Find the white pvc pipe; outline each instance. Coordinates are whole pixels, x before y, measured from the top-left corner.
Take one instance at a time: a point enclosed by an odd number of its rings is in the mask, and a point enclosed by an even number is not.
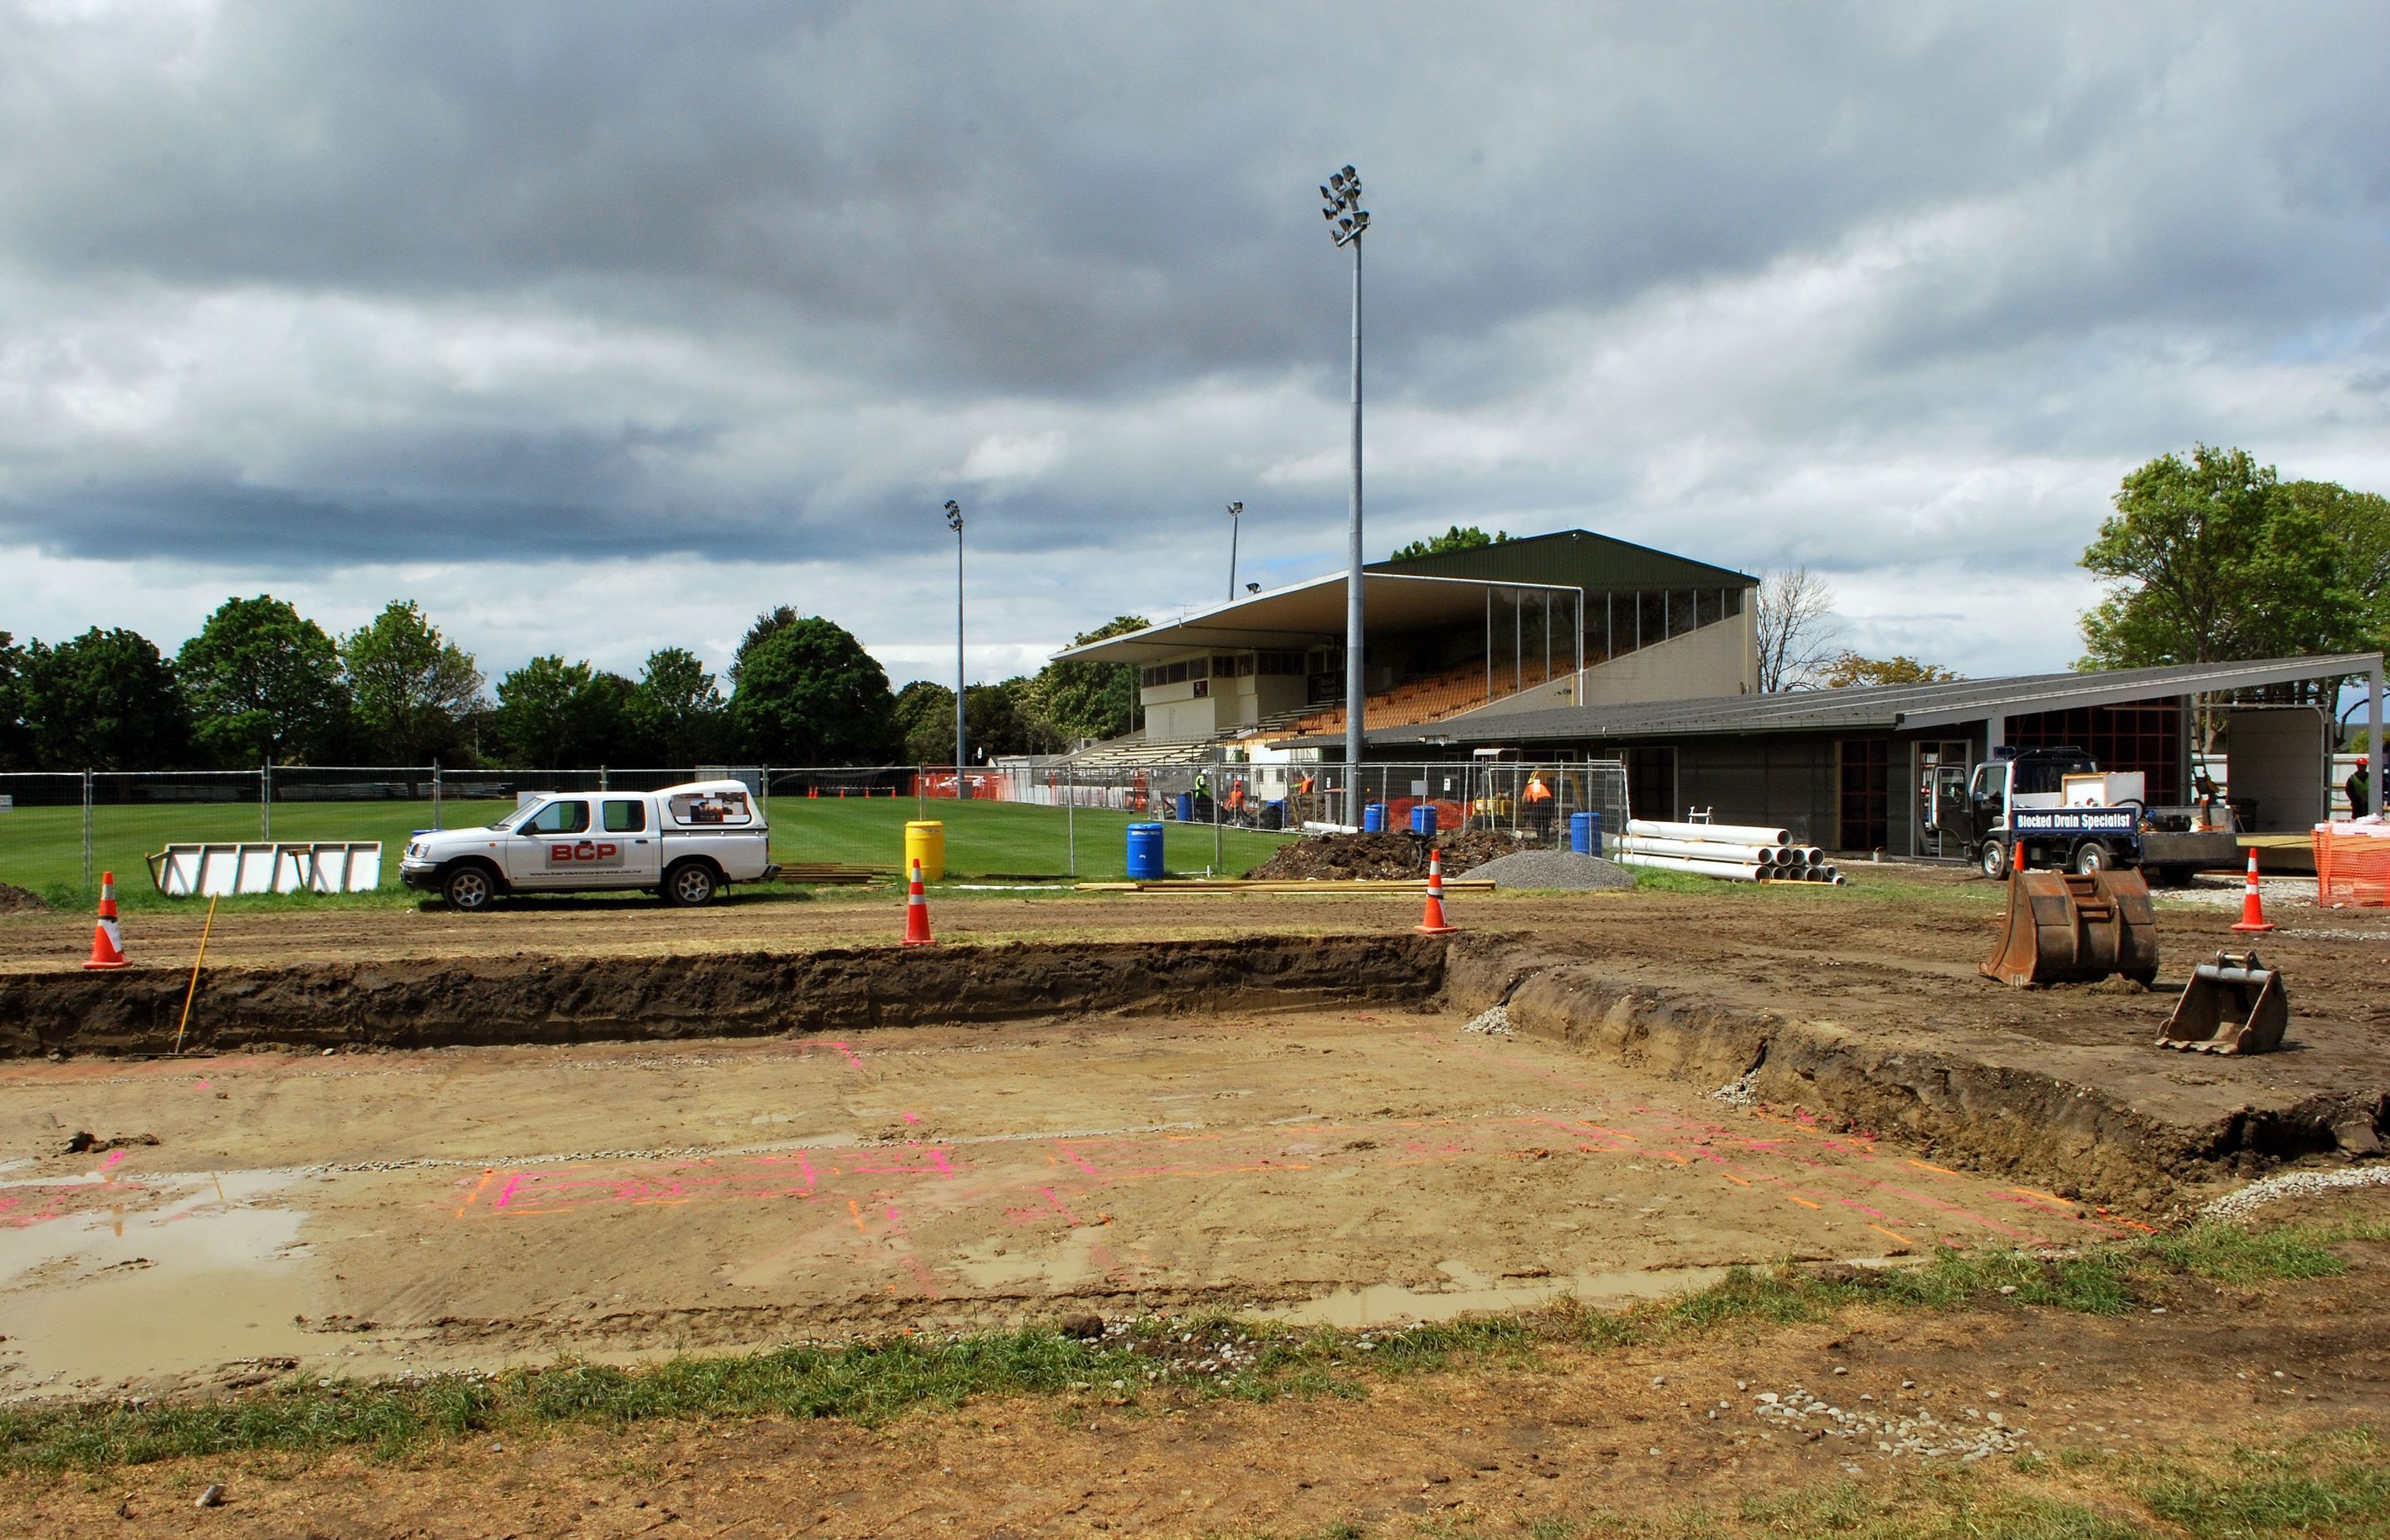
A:
[[[1629,819],[1625,832],[1631,836],[1731,843],[1783,845],[1790,842],[1790,834],[1784,828]]]
[[[1744,844],[1673,840],[1627,835],[1612,841],[1620,850],[1685,858],[1773,863],[1783,860],[1782,847],[1760,844]]]
[[[1759,865],[1694,860],[1676,857],[1625,853],[1619,857],[1621,864],[1680,872],[1728,880],[1757,881],[1762,870]]]

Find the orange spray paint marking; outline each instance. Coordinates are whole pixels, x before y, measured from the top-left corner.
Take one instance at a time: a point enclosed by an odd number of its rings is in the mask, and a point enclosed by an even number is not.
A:
[[[1953,1170],[1926,1162],[1910,1157],[1907,1161],[1911,1166],[1943,1174],[1955,1176],[1960,1174]]]
[[[2066,1200],[2051,1194],[2034,1189],[2030,1189],[2015,1187],[2009,1190],[2062,1207],[2069,1208],[2075,1206]]]
[[[1789,1193],[1784,1195],[1792,1201],[1811,1210],[1821,1210],[1821,1205],[1794,1194]]]
[[[857,1230],[867,1235],[867,1228],[860,1213],[859,1206],[854,1200],[850,1199],[846,1203]]]
[[[1870,1227],[1905,1245],[1913,1245],[1914,1243],[1910,1238],[1882,1226],[1871,1224]]]
[[[456,1211],[454,1217],[461,1219],[484,1189],[495,1177],[495,1170],[485,1170],[480,1181],[470,1191],[464,1201]]]

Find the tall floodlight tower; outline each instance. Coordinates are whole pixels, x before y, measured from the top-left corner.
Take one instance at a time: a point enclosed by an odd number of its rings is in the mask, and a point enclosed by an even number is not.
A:
[[[957,501],[949,498],[944,506],[946,520],[957,538],[957,684],[955,695],[955,747],[957,796],[959,801],[968,797],[965,754],[965,703],[963,515]]]
[[[1233,602],[1236,597],[1237,587],[1236,579],[1238,534],[1243,505],[1240,501],[1227,504],[1227,513],[1231,520],[1231,558],[1228,585],[1228,599]]]
[[[1346,823],[1356,826],[1361,822],[1358,774],[1364,735],[1362,416],[1362,239],[1371,218],[1362,205],[1362,184],[1354,166],[1347,164],[1319,189],[1324,204],[1322,212],[1337,248],[1350,248],[1353,255],[1351,325],[1351,488],[1349,529],[1346,663]]]

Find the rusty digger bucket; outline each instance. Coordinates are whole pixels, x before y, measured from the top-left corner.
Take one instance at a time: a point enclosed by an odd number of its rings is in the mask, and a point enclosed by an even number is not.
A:
[[[2160,966],[2152,902],[2145,881],[2136,869],[2112,869],[2085,874],[2016,869],[2011,874],[2005,930],[1998,948],[1978,971],[2013,986],[2095,981],[2115,972],[2144,985],[2153,982]]]
[[[2219,952],[2212,964],[2200,964],[2156,1042],[2158,1046],[2217,1054],[2247,1054],[2271,1051],[2281,1045],[2289,1015],[2286,991],[2277,972],[2265,969],[2255,952]]]

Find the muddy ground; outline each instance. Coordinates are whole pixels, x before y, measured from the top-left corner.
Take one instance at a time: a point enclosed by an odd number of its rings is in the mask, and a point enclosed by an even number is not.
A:
[[[1259,1405],[1150,1395],[1126,1406],[1107,1393],[989,1401],[909,1417],[885,1429],[772,1418],[456,1442],[411,1457],[252,1456],[0,1481],[0,1526],[26,1535],[155,1534],[364,1537],[723,1535],[1580,1536],[1678,1530],[1684,1515],[1714,1514],[1740,1534],[1849,1533],[1853,1522],[1733,1523],[1745,1504],[1823,1499],[1827,1511],[1914,1516],[1867,1534],[2171,1534],[2135,1495],[2169,1469],[2267,1470],[2237,1460],[2348,1434],[2345,1457],[2369,1458],[2363,1434],[2390,1423],[2390,1245],[2347,1242],[2348,1275],[2257,1291],[2191,1281],[2116,1316],[1985,1303],[1959,1313],[1856,1310],[1831,1323],[1729,1328],[1647,1346],[1372,1383],[1364,1399],[1315,1398]],[[1998,1418],[2019,1453],[1968,1464],[1820,1431],[1824,1420],[1763,1417],[1763,1398],[1804,1392],[1880,1423],[1924,1415],[1979,1433]],[[2075,1504],[2117,1527],[2001,1522],[2001,1501]],[[2279,1218],[2390,1217],[2377,1197],[2278,1213]],[[2302,1533],[2371,1533],[2379,1509]],[[223,1482],[224,1508],[194,1515],[194,1495]],[[2276,1515],[2294,1489],[2250,1510],[2247,1523]],[[2215,1527],[2196,1533],[2294,1533]]]
[[[790,1338],[1015,1325],[1082,1307],[1111,1315],[1211,1304],[1344,1325],[1682,1290],[1740,1262],[1883,1259],[1947,1244],[2075,1242],[2129,1233],[2123,1221],[2018,1183],[1952,1170],[1896,1145],[1835,1133],[1792,1110],[1725,1104],[1675,1082],[1591,1066],[1556,1045],[1470,1032],[1454,1016],[1379,1009],[1206,1019],[1066,1020],[990,1029],[928,1028],[660,1049],[625,1046],[14,1065],[0,1079],[0,1147],[18,1156],[0,1188],[0,1394],[158,1393],[255,1377],[258,1364],[294,1359],[308,1373],[485,1367],[570,1353],[604,1357],[765,1346]]]

